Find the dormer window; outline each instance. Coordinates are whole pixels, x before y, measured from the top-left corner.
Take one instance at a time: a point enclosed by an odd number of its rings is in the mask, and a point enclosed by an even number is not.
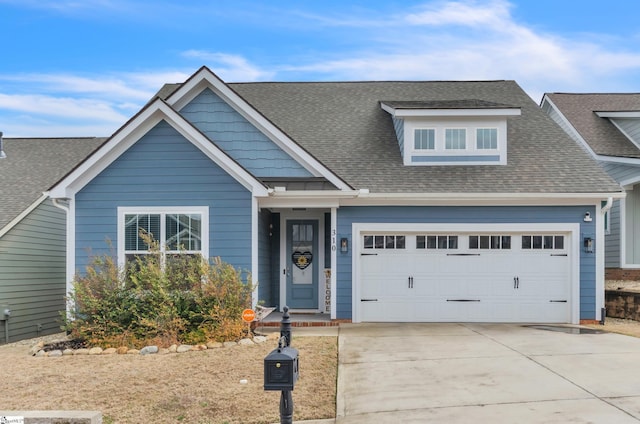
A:
[[[477,100],[462,100],[458,101],[396,102],[381,102],[381,107],[392,115],[405,165],[505,165],[507,160],[507,117],[520,115],[520,108]]]

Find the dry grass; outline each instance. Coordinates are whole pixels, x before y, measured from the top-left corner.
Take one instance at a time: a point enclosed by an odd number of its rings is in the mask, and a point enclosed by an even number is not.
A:
[[[263,358],[277,346],[272,340],[260,345],[213,349],[204,351],[162,355],[127,355],[71,356],[56,358],[37,358],[28,356],[28,346],[5,346],[0,349],[0,361],[4,364],[0,381],[0,410],[97,410],[102,412],[105,423],[179,422],[190,423],[279,423],[279,406],[280,392],[264,392],[263,387]],[[328,418],[335,417],[337,365],[337,337],[294,337],[292,344],[300,352],[300,378],[293,393],[295,420]],[[247,384],[240,384],[241,379],[249,380]]]

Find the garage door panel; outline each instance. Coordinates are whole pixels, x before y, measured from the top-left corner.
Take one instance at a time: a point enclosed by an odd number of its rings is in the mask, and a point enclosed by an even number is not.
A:
[[[360,257],[359,280],[361,298],[377,302],[360,302],[360,320],[367,321],[473,322],[570,322],[570,258],[565,252],[520,249],[519,242],[513,241],[507,250],[475,250],[460,248],[449,250],[436,250],[418,249],[408,241],[406,248],[386,251],[382,250],[370,255]]]

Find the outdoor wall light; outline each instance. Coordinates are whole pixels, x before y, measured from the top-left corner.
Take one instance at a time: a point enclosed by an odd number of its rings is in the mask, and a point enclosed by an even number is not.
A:
[[[585,237],[583,241],[584,251],[587,253],[593,253],[594,251],[593,243],[593,239],[590,237]]]
[[[347,253],[348,251],[348,239],[346,238],[341,238],[340,243],[340,251],[343,253]]]
[[[592,222],[592,218],[590,212],[586,212],[584,216],[584,222]]]

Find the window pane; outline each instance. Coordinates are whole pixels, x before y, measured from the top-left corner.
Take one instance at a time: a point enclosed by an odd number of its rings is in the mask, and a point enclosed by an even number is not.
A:
[[[544,249],[553,249],[553,243],[554,237],[552,236],[544,236]]]
[[[500,236],[491,236],[490,242],[491,244],[491,249],[500,249],[500,240],[501,240]]]
[[[171,251],[188,250],[200,250],[201,246],[201,218],[199,214],[167,214],[165,226],[167,238],[165,242],[167,249]],[[294,225],[293,229],[296,237],[300,238],[300,229],[298,225]]]
[[[424,236],[416,236],[416,248],[419,249],[425,249],[426,245],[426,237]]]
[[[502,249],[511,249],[511,236],[502,236]]]
[[[396,248],[399,249],[405,249],[405,240],[406,240],[405,236],[396,236]]]
[[[138,251],[145,251],[149,250],[148,244],[144,242],[140,234],[141,230],[145,232],[156,241],[159,241],[160,233],[160,215],[148,214],[127,214],[125,217],[125,250]]]
[[[436,247],[436,236],[427,236],[427,249],[435,249]]]
[[[416,129],[414,133],[414,149],[427,149],[431,150],[435,149],[435,129]]]
[[[375,248],[378,249],[383,249],[384,247],[384,236],[375,236]]]
[[[555,249],[564,249],[564,236],[555,236]]]
[[[486,129],[478,128],[476,132],[477,149],[497,149],[497,129],[494,128],[490,129]]]
[[[385,248],[390,249],[394,249],[395,247],[395,237],[393,236],[386,236],[385,241],[386,241],[385,246]]]
[[[522,249],[531,249],[532,247],[532,237],[530,236],[522,236]]]
[[[542,236],[533,236],[533,249],[542,249]]]
[[[449,240],[448,247],[450,249],[457,249],[458,247],[458,236],[449,236]]]
[[[490,245],[490,237],[488,236],[480,236],[480,248],[483,249],[489,249]]]
[[[479,236],[469,236],[469,248],[472,249],[478,249],[479,247]]]
[[[446,236],[438,236],[437,239],[438,245],[438,249],[447,249],[448,245],[448,237]]]
[[[364,248],[367,249],[372,249],[374,246],[374,240],[373,236],[369,235],[365,235],[364,238]]]
[[[466,129],[445,129],[445,149],[451,150],[452,149],[466,149]]]

